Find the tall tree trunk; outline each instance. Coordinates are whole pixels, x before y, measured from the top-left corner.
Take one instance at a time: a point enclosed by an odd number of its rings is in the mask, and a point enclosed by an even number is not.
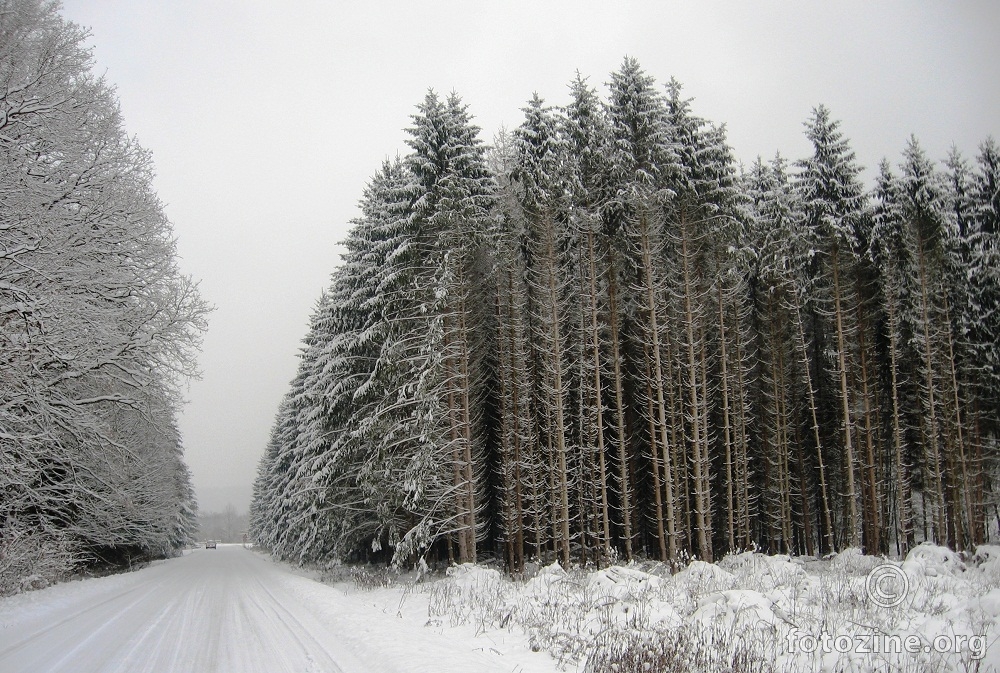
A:
[[[749,461],[748,443],[749,439],[747,397],[746,367],[741,364],[737,370],[736,385],[737,383],[736,398],[738,402],[739,420],[739,431],[736,449],[735,463],[738,495],[737,500],[738,520],[737,531],[740,549],[748,549],[751,545],[751,536],[750,523],[751,511]],[[744,339],[739,338],[736,342],[738,363],[746,363],[743,348]]]
[[[970,549],[980,542],[974,536],[974,520],[972,502],[970,495],[972,484],[966,459],[965,440],[965,434],[962,418],[962,408],[953,339],[951,327],[950,303],[946,295],[944,301],[944,323],[947,329],[948,360],[950,372],[950,382],[953,394],[955,439],[958,457],[961,482],[958,487],[960,503],[960,511],[964,514],[966,538],[959,540],[959,550]]]
[[[927,414],[925,420],[928,427],[926,445],[929,451],[928,462],[931,469],[932,485],[932,500],[934,508],[935,540],[943,544],[947,529],[945,523],[945,502],[941,470],[938,428],[937,407],[935,396],[934,365],[930,327],[925,258],[922,241],[918,240],[917,245],[919,280],[920,286],[922,323],[924,342],[924,360]]]
[[[702,426],[699,373],[700,360],[696,351],[701,352],[703,343],[695,338],[695,311],[693,302],[695,293],[692,264],[689,254],[688,224],[685,215],[682,211],[680,219],[680,228],[683,283],[683,299],[685,318],[685,328],[687,340],[686,351],[691,432],[691,454],[694,494],[694,524],[699,553],[705,561],[712,562],[708,528],[709,504],[703,486],[707,473],[702,444],[704,430]]]
[[[656,296],[656,268],[647,215],[643,212],[640,216],[641,249],[649,325],[649,347],[646,352],[647,356],[652,356],[652,377],[647,370],[647,379],[651,381],[655,400],[655,423],[660,433],[652,436],[652,453],[655,462],[658,454],[663,457],[664,482],[666,490],[665,515],[667,542],[665,553],[667,558],[671,560],[676,558],[676,542],[673,506],[673,483],[666,420],[666,404],[663,386],[665,377],[661,354],[660,331],[660,309],[661,303]],[[656,445],[659,441],[659,452]]]
[[[837,334],[838,352],[838,371],[844,443],[845,472],[847,480],[847,510],[848,544],[853,547],[859,547],[858,532],[857,492],[855,482],[855,463],[852,437],[853,429],[851,414],[846,356],[846,339],[840,280],[840,267],[837,247],[833,248],[831,261],[833,277],[834,316]]]
[[[587,237],[589,296],[591,325],[590,330],[594,375],[594,401],[598,464],[602,541],[601,539],[602,559],[610,558],[610,522],[608,501],[603,412],[603,389],[601,373],[601,341],[598,320],[596,251],[593,232],[588,226]]]
[[[795,335],[807,393],[807,402],[810,414],[811,427],[816,448],[823,522],[824,526],[823,537],[824,542],[823,551],[830,552],[835,551],[834,535],[823,451],[815,392],[813,385],[810,364],[798,297],[794,287],[789,287],[788,291],[791,299],[795,324]]]
[[[898,346],[897,339],[898,322],[894,298],[888,298],[886,304],[889,339],[890,388],[892,407],[893,456],[896,476],[896,502],[898,526],[897,535],[897,553],[903,557],[915,543],[912,516],[910,505],[910,488],[909,473],[904,458],[903,433],[899,395],[898,364]]]
[[[624,544],[626,561],[631,561],[633,557],[632,542],[632,509],[630,493],[631,483],[627,450],[627,441],[624,414],[624,403],[623,380],[621,368],[620,336],[619,331],[619,309],[617,301],[617,272],[613,247],[609,251],[608,275],[609,283],[609,322],[611,334],[612,359],[614,374],[616,438],[617,442],[620,482],[620,493]]]
[[[771,387],[770,396],[772,400],[774,420],[774,435],[773,440],[776,480],[778,485],[776,489],[779,508],[778,517],[783,553],[789,553],[792,542],[791,527],[791,477],[789,467],[789,449],[788,410],[785,402],[786,396],[784,385],[786,380],[781,343],[778,334],[778,326],[773,304],[774,300],[769,296],[768,302],[772,349],[771,360]]]
[[[644,343],[644,352],[646,399],[648,428],[653,481],[654,506],[660,561],[667,561],[667,553],[664,528],[664,519],[663,512],[659,449],[656,439],[658,431],[653,405],[653,396],[650,378],[649,345]]]
[[[726,514],[728,551],[733,552],[736,547],[735,519],[734,511],[735,507],[734,488],[733,444],[731,426],[726,344],[727,338],[722,282],[719,281],[717,291],[718,316],[720,335],[720,374],[722,399],[723,431],[723,441],[725,458],[727,510]]]
[[[460,299],[459,314],[460,358],[459,362],[461,389],[461,414],[464,468],[463,477],[465,481],[466,493],[465,499],[466,513],[465,521],[466,529],[466,557],[469,563],[476,563],[476,509],[475,486],[473,468],[473,444],[470,395],[471,383],[469,365],[469,341],[466,320],[466,304],[464,293]]]
[[[550,220],[546,225],[546,275],[549,312],[550,345],[553,370],[553,386],[551,403],[554,411],[554,426],[557,469],[559,541],[562,566],[568,569],[570,562],[570,529],[566,438],[567,432],[564,414],[565,394],[562,367],[563,359],[562,348],[559,285],[557,274],[558,256],[555,249],[553,224]]]
[[[465,499],[467,492],[463,482],[464,476],[464,454],[460,440],[461,432],[459,417],[460,413],[454,387],[454,365],[451,350],[449,322],[448,316],[444,316],[444,349],[445,377],[447,389],[447,401],[453,469],[454,486],[455,520],[457,527],[457,541],[459,556],[459,563],[465,563],[470,561],[468,556],[467,529],[467,522],[466,513],[468,509]]]
[[[861,393],[863,408],[863,433],[865,460],[863,476],[865,485],[863,492],[865,498],[863,512],[866,534],[863,540],[865,552],[871,554],[883,553],[883,524],[881,518],[881,505],[882,499],[880,486],[877,478],[874,443],[875,439],[875,424],[872,419],[873,412],[871,403],[872,395],[869,385],[870,378],[866,335],[867,331],[864,318],[862,301],[857,301],[857,316]]]

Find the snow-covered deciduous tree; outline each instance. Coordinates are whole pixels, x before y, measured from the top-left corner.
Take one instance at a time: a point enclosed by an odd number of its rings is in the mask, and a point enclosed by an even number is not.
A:
[[[80,552],[114,563],[136,556],[167,553],[190,539],[194,503],[174,420],[179,404],[178,383],[197,374],[194,357],[208,310],[192,280],[178,271],[171,227],[152,188],[152,157],[126,135],[113,88],[92,73],[85,31],[59,17],[56,3],[12,0],[0,4],[0,202],[4,205],[0,227],[0,473],[0,544],[9,548],[28,533],[75,545]]]

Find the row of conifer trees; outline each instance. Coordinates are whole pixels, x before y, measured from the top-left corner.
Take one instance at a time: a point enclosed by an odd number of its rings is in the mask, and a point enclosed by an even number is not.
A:
[[[837,121],[821,105],[804,124],[813,154],[792,164],[780,156],[743,168],[734,159],[722,128],[696,116],[675,80],[661,87],[630,58],[610,77],[606,101],[579,75],[570,85],[570,104],[556,110],[534,95],[519,126],[485,147],[461,99],[428,93],[413,117],[406,156],[384,164],[367,185],[340,264],[314,312],[296,377],[282,403],[255,484],[251,528],[255,539],[282,557],[302,561],[383,557],[406,563],[420,554],[462,563],[490,556],[516,572],[528,559],[603,564],[618,558],[708,559],[739,549],[815,555],[855,545],[870,553],[900,553],[923,539],[967,550],[995,531],[998,434],[1000,430],[1000,248],[997,145],[986,139],[972,163],[955,151],[938,167],[911,138],[896,166],[884,161],[869,188]]]

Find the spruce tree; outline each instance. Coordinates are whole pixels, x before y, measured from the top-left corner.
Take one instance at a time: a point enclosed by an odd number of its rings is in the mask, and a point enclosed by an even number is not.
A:
[[[830,406],[836,410],[837,444],[842,452],[839,473],[843,475],[843,512],[847,546],[858,546],[860,527],[854,404],[856,390],[852,383],[857,356],[850,347],[857,340],[855,276],[859,251],[858,230],[866,213],[865,195],[854,153],[827,108],[819,105],[806,125],[806,134],[813,146],[813,156],[798,163],[796,185],[802,205],[802,226],[809,240],[811,319],[814,325],[813,344],[814,369],[820,377],[829,375],[833,393]],[[826,361],[826,351],[832,352],[832,361]]]

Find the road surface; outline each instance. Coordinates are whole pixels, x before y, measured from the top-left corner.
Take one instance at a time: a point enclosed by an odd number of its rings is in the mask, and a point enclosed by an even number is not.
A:
[[[221,545],[218,549],[202,549],[132,574],[117,576],[106,591],[76,591],[55,609],[40,609],[0,631],[0,672],[9,673],[110,671],[161,673],[165,671],[224,671],[321,672],[342,673],[364,669],[319,621],[316,611],[294,591],[294,581],[310,582],[241,547]]]
[[[516,647],[508,647],[496,636],[484,642],[475,632],[427,626],[427,595],[416,591],[401,601],[399,589],[383,595],[361,592],[342,585],[335,587],[319,583],[240,545],[220,545],[216,550],[196,549],[181,557],[155,563],[139,571],[97,579],[70,582],[0,600],[0,673],[441,673],[449,671],[468,673],[550,673],[556,669],[551,658]]]

